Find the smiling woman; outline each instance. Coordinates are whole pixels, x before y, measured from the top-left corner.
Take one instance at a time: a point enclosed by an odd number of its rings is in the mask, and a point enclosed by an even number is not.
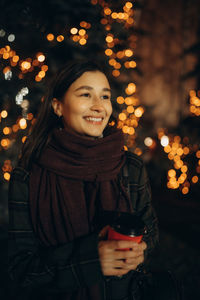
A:
[[[138,270],[142,270],[144,263],[144,258],[152,251],[158,239],[157,221],[152,207],[148,180],[142,160],[135,155],[124,151],[124,141],[122,131],[113,126],[109,126],[109,121],[112,115],[111,91],[109,82],[103,70],[93,62],[82,62],[76,61],[59,70],[50,86],[48,94],[44,98],[36,121],[33,128],[24,145],[18,166],[12,172],[9,189],[10,236],[9,257],[9,273],[13,286],[9,290],[13,299],[64,300],[85,300],[124,299],[135,293],[138,289]],[[139,244],[133,241],[118,241],[106,239],[109,227],[116,217],[121,212],[132,214],[136,212],[140,215],[147,229],[147,234]],[[134,190],[130,194],[126,188],[123,175],[126,166],[132,175],[131,180]]]
[[[78,79],[74,81],[65,94],[62,101],[55,98],[54,97],[52,105],[56,114],[63,117],[63,121],[64,127],[69,129],[82,135],[85,135],[93,137],[97,137],[101,135],[106,126],[108,122],[112,112],[111,97],[111,92],[109,83],[106,77],[102,72],[98,71],[87,71],[81,75]]]

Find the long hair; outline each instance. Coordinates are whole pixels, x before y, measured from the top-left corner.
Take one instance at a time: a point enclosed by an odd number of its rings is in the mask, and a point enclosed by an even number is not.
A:
[[[105,74],[104,70],[99,66],[95,63],[90,61],[76,61],[69,64],[65,65],[62,69],[58,70],[56,74],[50,84],[47,92],[43,99],[42,103],[37,115],[36,121],[31,129],[30,133],[22,149],[19,161],[19,165],[25,169],[29,170],[33,161],[38,159],[41,153],[44,148],[48,143],[50,139],[53,129],[63,127],[62,121],[54,112],[52,105],[52,99],[56,97],[59,101],[63,101],[64,96],[66,92],[73,82],[81,76],[84,72],[91,71],[99,71]]]

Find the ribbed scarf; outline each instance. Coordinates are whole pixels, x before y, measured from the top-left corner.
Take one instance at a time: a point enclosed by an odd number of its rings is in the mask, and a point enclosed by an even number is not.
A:
[[[127,198],[124,194],[120,196],[118,179],[118,175],[125,159],[123,147],[124,143],[123,135],[121,131],[116,129],[110,134],[102,138],[97,139],[93,139],[78,135],[64,129],[55,129],[52,134],[52,137],[48,145],[44,150],[39,160],[33,164],[30,179],[30,205],[32,221],[35,231],[41,240],[46,246],[63,244],[76,238],[88,234],[94,230],[95,218],[98,211],[103,210],[115,210],[119,197],[121,198],[118,204],[121,211],[125,211],[128,209],[127,202]]]
[[[30,178],[30,208],[33,227],[35,232],[43,244],[47,246],[56,246],[61,245],[78,237],[86,235],[94,231],[97,224],[98,214],[102,211],[113,211],[117,209],[121,211],[127,211],[131,206],[129,198],[123,188],[120,184],[118,175],[125,160],[125,154],[123,149],[124,141],[122,131],[115,129],[103,138],[93,139],[78,135],[70,132],[65,129],[57,129],[52,132],[52,137],[48,145],[43,151],[39,160],[33,163]],[[46,298],[53,300],[98,300],[101,298],[98,283],[90,288],[83,288],[75,293],[71,293],[54,298],[54,296]]]

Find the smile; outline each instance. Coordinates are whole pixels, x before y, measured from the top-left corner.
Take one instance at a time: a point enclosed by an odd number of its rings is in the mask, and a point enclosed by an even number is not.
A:
[[[85,119],[90,122],[94,122],[101,123],[103,120],[103,118],[87,117]]]

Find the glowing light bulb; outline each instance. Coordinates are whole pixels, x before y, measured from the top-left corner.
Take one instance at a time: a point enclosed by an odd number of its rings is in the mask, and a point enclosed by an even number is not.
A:
[[[149,137],[146,137],[144,141],[144,144],[148,147],[152,146],[153,142],[153,139]]]
[[[167,146],[169,144],[169,140],[168,136],[164,135],[161,137],[161,138],[160,142],[163,147]]]

